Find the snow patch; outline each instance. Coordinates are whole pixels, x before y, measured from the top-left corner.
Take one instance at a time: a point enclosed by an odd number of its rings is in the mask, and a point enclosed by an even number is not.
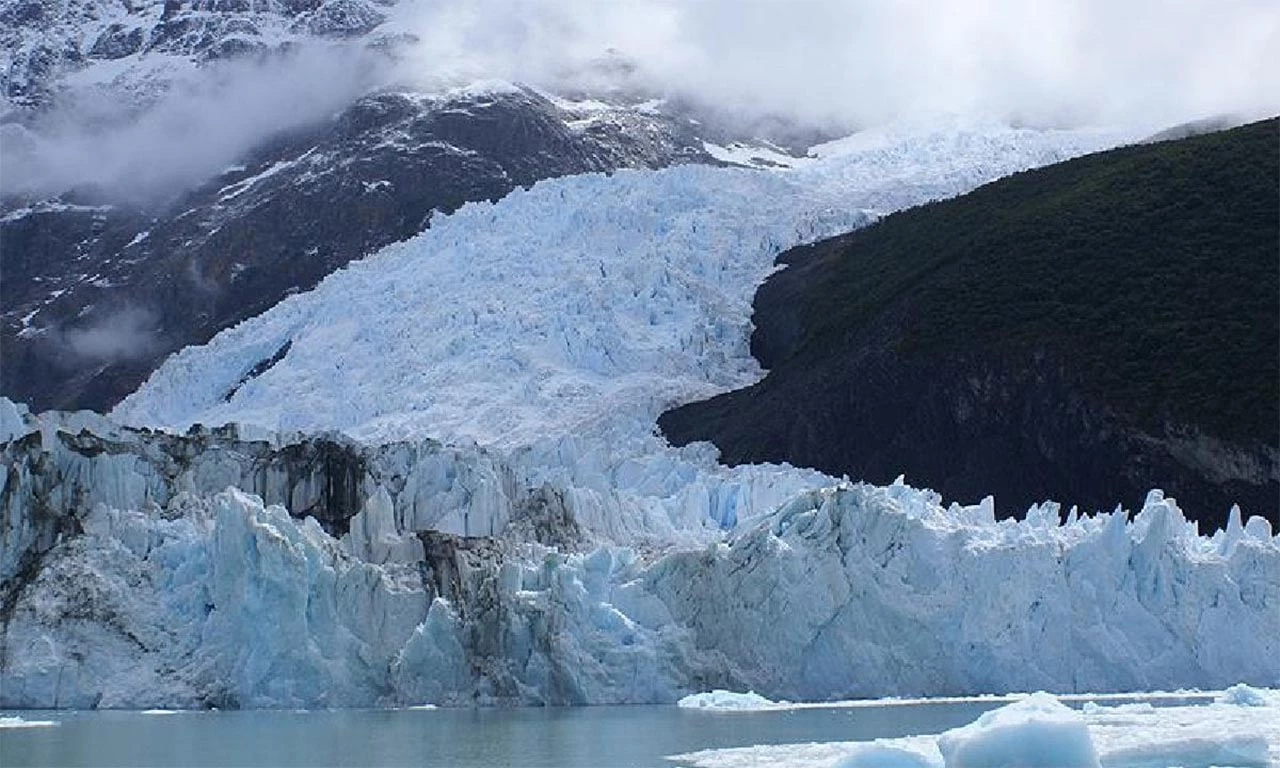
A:
[[[784,169],[793,168],[813,161],[813,158],[798,158],[772,148],[736,142],[726,145],[719,145],[704,141],[703,147],[705,151],[714,158],[723,162],[744,167],[771,169]]]

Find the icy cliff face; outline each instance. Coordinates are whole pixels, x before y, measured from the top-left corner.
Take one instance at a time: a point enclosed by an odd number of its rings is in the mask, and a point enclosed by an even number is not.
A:
[[[310,517],[301,519],[232,488],[218,493],[175,492],[165,501],[120,509],[101,500],[74,515],[75,526],[39,553],[38,567],[5,582],[16,587],[4,600],[0,706],[353,706],[398,704],[667,702],[710,687],[753,688],[771,697],[818,699],[871,694],[947,694],[1047,688],[1104,690],[1152,687],[1220,687],[1232,679],[1276,685],[1280,608],[1280,542],[1260,517],[1208,539],[1196,535],[1174,504],[1154,494],[1133,522],[1122,513],[1083,518],[1059,527],[1055,509],[1036,510],[1026,522],[994,523],[990,505],[944,509],[928,491],[842,485],[802,495],[728,541],[697,550],[644,557],[629,548],[564,540],[552,549],[521,536],[461,537],[428,530],[402,536],[381,492],[374,493],[340,540]],[[543,518],[547,530],[572,531],[571,517]],[[372,553],[367,543],[393,537],[402,545]],[[23,507],[6,485],[9,508]],[[136,482],[147,472],[119,472]]]
[[[0,547],[0,577],[7,581],[30,566],[63,533],[81,531],[83,518],[99,506],[128,510],[164,509],[180,493],[204,498],[232,486],[289,509],[297,518],[314,517],[331,535],[347,536],[351,551],[368,561],[383,562],[391,551],[422,554],[404,535],[428,530],[463,536],[495,536],[514,518],[525,523],[528,510],[546,511],[548,500],[517,487],[511,472],[484,451],[447,449],[431,441],[364,447],[336,434],[306,437],[260,434],[256,440],[233,427],[212,430],[192,429],[182,436],[119,427],[91,413],[33,417],[0,398],[0,414],[7,414],[9,436],[0,450],[8,469],[2,490],[6,505]]]
[[[996,523],[990,501],[973,507],[943,507],[938,496],[899,485],[885,487],[836,486],[799,496],[750,532],[705,553],[672,555],[649,571],[647,582],[676,618],[735,663],[750,686],[773,697],[798,699],[876,696],[887,689],[903,695],[1012,690],[1148,690],[1161,687],[1213,687],[1220,676],[1269,681],[1277,679],[1280,544],[1262,517],[1252,517],[1250,533],[1237,525],[1211,539],[1201,538],[1175,505],[1155,490],[1132,522],[1123,511],[1060,523],[1056,504],[1032,509],[1025,521]]]

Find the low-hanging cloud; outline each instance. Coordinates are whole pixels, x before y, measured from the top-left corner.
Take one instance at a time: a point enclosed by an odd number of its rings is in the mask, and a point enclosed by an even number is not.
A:
[[[160,343],[157,327],[158,317],[149,310],[136,307],[128,307],[112,313],[85,326],[67,329],[58,333],[57,338],[62,349],[74,355],[76,359],[93,363],[126,361],[145,357],[158,350]]]
[[[50,194],[90,184],[123,198],[154,199],[210,177],[274,133],[331,115],[367,89],[396,82],[434,91],[483,79],[500,79],[551,88],[589,90],[618,85],[688,100],[745,121],[781,115],[813,127],[848,130],[893,119],[924,119],[937,114],[972,114],[1038,125],[1125,124],[1155,128],[1222,113],[1251,117],[1280,112],[1280,5],[1268,0],[678,0],[401,0],[384,32],[413,34],[418,43],[399,49],[396,61],[356,45],[311,44],[265,61],[200,69],[138,115],[80,97],[43,117],[30,132],[10,126],[0,129],[5,193]],[[601,60],[627,61],[628,67],[600,67]]]
[[[813,123],[837,123],[852,126],[945,113],[973,114],[1045,124],[1140,121],[1154,125],[1224,113],[1261,114],[1278,108],[1280,95],[1280,7],[1272,0],[779,0],[557,0],[440,0],[420,5],[420,69],[512,79],[572,83],[603,50],[613,49],[636,64],[639,76],[658,92],[683,94],[718,108],[749,114],[782,114]]]
[[[10,125],[0,128],[0,150],[3,154],[3,192],[8,195],[49,195],[83,187],[114,199],[149,203],[215,175],[270,135],[321,119],[342,108],[364,90],[379,82],[387,63],[380,57],[355,46],[316,44],[257,61],[225,62],[177,79],[161,97],[143,110],[93,88],[67,93],[53,109],[37,118],[29,128]]]

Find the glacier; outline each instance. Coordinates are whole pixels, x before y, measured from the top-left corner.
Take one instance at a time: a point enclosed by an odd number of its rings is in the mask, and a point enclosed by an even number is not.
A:
[[[1043,689],[1061,692],[1280,684],[1280,542],[1265,518],[1234,513],[1227,530],[1203,537],[1173,501],[1154,491],[1136,514],[1036,506],[1023,521],[996,521],[994,499],[963,506],[903,483],[878,488],[787,466],[721,467],[710,444],[671,448],[653,427],[663,409],[755,381],[762,373],[748,351],[751,297],[782,249],[867,224],[890,211],[959,193],[1006,174],[1133,139],[1126,131],[1046,131],[957,123],[877,130],[819,147],[788,170],[690,167],[555,179],[433,219],[429,230],[332,275],[318,286],[171,358],[110,415],[35,413],[0,399],[4,508],[0,520],[0,707],[292,707],[673,702],[697,690],[754,690],[771,699],[818,700],[891,695],[949,695]]]
[[[885,213],[963,192],[1002,175],[1102,149],[1142,134],[1123,130],[1033,130],[955,118],[930,125],[907,124],[870,130],[817,147],[795,168],[776,172],[700,166],[584,175],[543,181],[492,203],[470,203],[421,234],[331,275],[316,288],[170,358],[112,414],[124,423],[176,430],[235,422],[281,431],[338,430],[368,444],[428,438],[452,445],[478,445],[505,458],[523,484],[561,488],[579,520],[615,543],[704,544],[740,521],[765,513],[796,493],[831,481],[815,472],[762,467],[719,468],[709,444],[676,451],[655,433],[656,416],[671,407],[749,384],[763,374],[749,351],[751,301],[758,284],[775,269],[774,257],[787,248],[867,224]]]

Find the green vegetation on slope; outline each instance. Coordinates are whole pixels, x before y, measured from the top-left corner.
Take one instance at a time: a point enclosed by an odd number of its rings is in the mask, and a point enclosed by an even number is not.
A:
[[[999,180],[963,197],[909,210],[816,250],[821,278],[808,283],[806,334],[792,363],[809,364],[840,348],[840,342],[905,300],[912,308],[897,348],[905,358],[928,358],[960,347],[1004,353],[1050,351],[1071,362],[1095,397],[1131,413],[1141,426],[1156,427],[1164,420],[1193,425],[1222,438],[1275,444],[1280,420],[1280,120],[1274,119],[1223,132],[1106,152]]]

